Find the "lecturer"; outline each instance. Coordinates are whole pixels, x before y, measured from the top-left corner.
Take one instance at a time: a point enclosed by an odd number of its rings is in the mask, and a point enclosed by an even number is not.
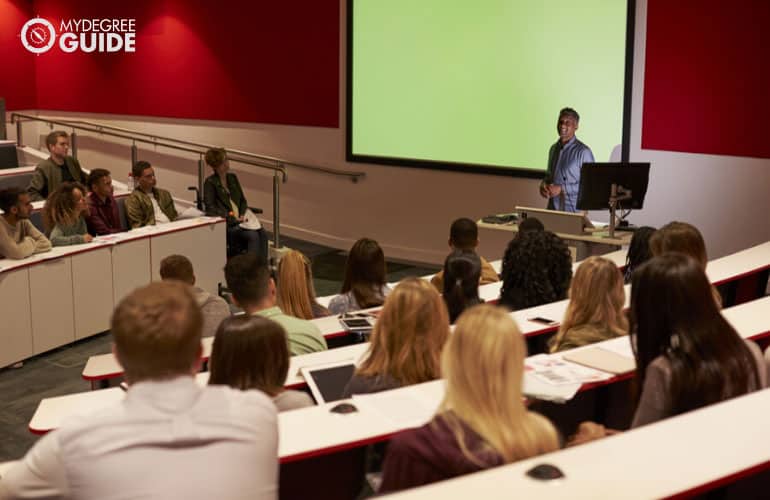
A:
[[[594,163],[594,157],[590,148],[576,138],[575,133],[579,125],[579,115],[574,109],[567,107],[560,111],[557,123],[557,132],[560,139],[549,149],[547,174],[540,185],[540,195],[548,199],[547,209],[575,212],[580,181],[581,168],[584,163]]]

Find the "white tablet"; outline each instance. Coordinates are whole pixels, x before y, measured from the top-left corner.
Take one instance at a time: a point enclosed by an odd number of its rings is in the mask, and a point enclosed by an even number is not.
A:
[[[340,361],[333,363],[303,367],[299,370],[309,387],[314,398],[318,404],[326,403],[343,399],[343,392],[354,373],[356,366],[354,360],[348,359],[349,360]]]

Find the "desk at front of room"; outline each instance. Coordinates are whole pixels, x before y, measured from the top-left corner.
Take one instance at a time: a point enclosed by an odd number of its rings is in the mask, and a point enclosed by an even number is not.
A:
[[[19,260],[0,259],[0,315],[3,319],[3,348],[0,352],[0,367],[107,330],[114,305],[133,289],[159,279],[160,260],[171,253],[184,253],[192,262],[196,272],[197,284],[211,293],[217,293],[219,283],[223,282],[223,268],[226,258],[224,219],[202,217],[96,238],[92,243],[54,248],[50,251]]]

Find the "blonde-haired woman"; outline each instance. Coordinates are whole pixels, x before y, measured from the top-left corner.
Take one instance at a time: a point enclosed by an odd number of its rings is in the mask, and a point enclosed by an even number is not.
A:
[[[553,425],[544,417],[528,411],[524,405],[521,391],[526,349],[524,340],[515,322],[502,308],[484,304],[468,310],[461,315],[442,355],[441,364],[446,383],[446,393],[437,415],[424,426],[401,433],[391,440],[384,463],[381,493],[423,485],[553,451],[559,448],[559,437]]]
[[[86,191],[82,184],[73,182],[64,182],[48,196],[43,209],[43,220],[46,231],[50,231],[49,239],[53,246],[73,245],[91,242],[93,238],[87,231],[87,226],[83,215],[88,213],[88,205],[85,197]]]
[[[449,334],[449,325],[447,309],[440,295],[428,281],[417,278],[408,278],[401,281],[388,296],[373,329],[368,353],[344,391],[345,396],[377,392],[432,380],[440,378],[440,358],[442,349]]]
[[[308,258],[299,251],[291,250],[282,257],[279,263],[278,268],[277,300],[279,306],[284,313],[298,318],[307,320],[330,315],[329,310],[317,303],[313,283],[311,264]]]
[[[571,283],[569,294],[570,300],[561,327],[550,343],[550,352],[561,351],[628,334],[628,321],[623,311],[625,296],[622,273],[612,261],[602,257],[589,257],[580,264]]]

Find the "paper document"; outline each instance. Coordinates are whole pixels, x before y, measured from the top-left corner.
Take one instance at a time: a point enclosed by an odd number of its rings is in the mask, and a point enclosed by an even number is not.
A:
[[[243,229],[250,230],[258,230],[262,228],[261,224],[259,220],[256,215],[248,208],[243,215],[244,217],[244,221],[238,225]]]
[[[201,211],[196,208],[197,207],[191,206],[180,212],[176,220],[191,219],[206,215]]]
[[[581,385],[587,382],[594,382],[608,379],[610,376],[606,373],[569,362],[556,355],[541,354],[529,357],[525,360],[525,373],[532,376],[545,383],[552,385],[570,385],[577,384]]]

